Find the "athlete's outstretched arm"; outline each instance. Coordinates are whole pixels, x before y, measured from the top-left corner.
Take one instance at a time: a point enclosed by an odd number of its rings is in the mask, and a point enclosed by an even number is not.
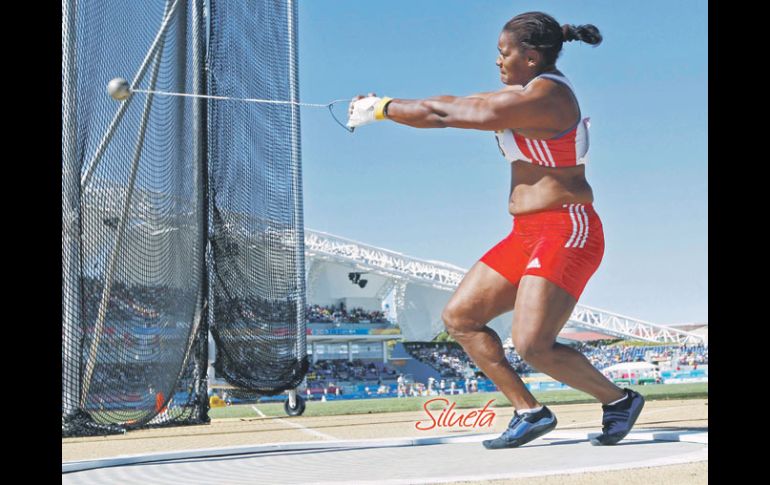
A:
[[[510,86],[499,91],[488,93],[480,93],[464,97],[450,96],[438,96],[419,100],[393,99],[387,106],[387,118],[398,123],[419,128],[435,128],[454,127],[493,131],[506,128],[515,128],[536,127],[541,123],[548,123],[547,116],[551,102],[548,97],[519,86]]]

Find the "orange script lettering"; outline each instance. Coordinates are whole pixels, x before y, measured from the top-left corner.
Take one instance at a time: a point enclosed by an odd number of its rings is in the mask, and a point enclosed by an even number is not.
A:
[[[494,399],[488,401],[482,409],[478,410],[474,410],[466,414],[454,412],[455,404],[453,401],[448,408],[449,400],[442,398],[435,398],[425,402],[423,407],[431,421],[430,425],[421,425],[422,421],[415,422],[416,429],[424,431],[432,429],[436,427],[450,427],[454,426],[469,427],[480,427],[484,426],[491,427],[493,419],[496,415],[493,411],[488,409]],[[429,404],[436,401],[442,401],[446,404],[437,417],[428,409]]]

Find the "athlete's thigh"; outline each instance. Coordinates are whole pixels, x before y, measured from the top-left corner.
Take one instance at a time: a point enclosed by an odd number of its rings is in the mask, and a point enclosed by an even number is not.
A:
[[[477,261],[467,273],[450,299],[444,311],[455,316],[459,315],[463,321],[471,321],[482,327],[490,320],[513,309],[517,298],[517,286],[512,283],[500,274],[481,261]]]
[[[520,280],[512,331],[515,345],[518,339],[520,345],[541,347],[552,344],[570,316],[588,280],[598,267],[602,259],[604,248],[603,229],[599,218],[592,206],[565,204],[565,208],[532,214],[525,221],[519,220],[519,227],[525,226],[524,231],[535,235],[534,239],[524,241],[532,247],[531,259]]]
[[[516,347],[525,347],[541,344],[549,344],[555,341],[557,336],[568,320],[577,302],[568,292],[544,277],[528,274],[523,276],[519,282],[512,327],[512,338]]]

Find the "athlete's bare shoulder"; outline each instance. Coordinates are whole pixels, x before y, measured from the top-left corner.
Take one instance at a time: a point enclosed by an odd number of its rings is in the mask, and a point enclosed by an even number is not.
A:
[[[494,96],[498,95],[502,93],[517,92],[521,92],[525,87],[521,85],[507,85],[502,88],[496,91],[476,93],[465,97],[467,99],[487,99]]]
[[[515,85],[507,85],[502,88],[497,92],[516,91],[522,91],[526,88],[522,85],[519,84]]]
[[[547,77],[538,77],[529,82],[526,88],[530,90],[534,93],[548,95],[548,94],[567,93],[572,90],[564,83]],[[566,79],[566,77],[560,71],[557,70],[546,73],[560,76]]]

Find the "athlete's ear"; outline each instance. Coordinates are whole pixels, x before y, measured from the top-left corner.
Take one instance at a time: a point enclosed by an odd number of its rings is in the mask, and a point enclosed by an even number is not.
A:
[[[537,67],[541,62],[543,58],[541,53],[534,49],[527,49],[525,52],[528,67]]]

